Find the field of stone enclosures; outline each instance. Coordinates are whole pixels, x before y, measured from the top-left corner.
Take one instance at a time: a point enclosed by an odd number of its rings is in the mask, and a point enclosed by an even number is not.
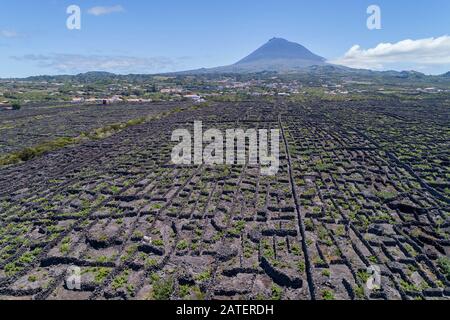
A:
[[[293,299],[450,299],[450,109],[443,104],[411,105],[379,101],[362,101],[299,103],[280,98],[276,101],[210,102],[199,107],[187,102],[175,102],[98,106],[33,105],[18,111],[5,111],[0,114],[0,156],[63,137],[76,137],[113,124],[128,123],[111,133],[81,140],[24,161],[0,166],[0,299],[162,299]],[[276,176],[264,176],[257,165],[175,165],[171,163],[172,133],[177,128],[192,128],[194,121],[202,121],[205,128],[280,129],[280,167]],[[70,288],[66,280],[75,266],[80,270],[81,287],[77,289]],[[367,270],[372,266],[380,269],[380,285],[369,289],[367,283],[372,275]]]

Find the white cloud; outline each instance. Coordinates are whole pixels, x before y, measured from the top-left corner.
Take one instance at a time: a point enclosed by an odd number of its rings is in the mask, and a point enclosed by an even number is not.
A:
[[[113,13],[123,12],[125,11],[123,7],[120,5],[116,5],[114,6],[99,6],[93,7],[88,10],[88,13],[92,15],[97,16],[105,15]]]
[[[426,66],[450,64],[450,36],[445,35],[440,37],[414,40],[405,40],[394,43],[380,43],[375,48],[363,49],[359,45],[355,45],[342,57],[328,62],[341,65],[355,68],[384,69],[395,64],[405,64],[416,65],[418,68]]]
[[[30,61],[36,63],[41,68],[51,69],[60,73],[80,73],[90,71],[106,71],[116,73],[154,73],[174,71],[180,68],[178,61],[165,57],[144,57],[120,56],[98,55],[61,54],[43,55],[31,54],[22,56],[13,56],[12,58],[19,61]]]
[[[12,30],[0,30],[0,37],[9,38],[16,38],[20,36],[16,31]]]

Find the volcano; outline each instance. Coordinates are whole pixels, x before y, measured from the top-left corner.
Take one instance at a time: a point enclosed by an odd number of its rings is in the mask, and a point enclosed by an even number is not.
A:
[[[303,70],[312,66],[327,66],[326,59],[313,53],[305,47],[297,43],[291,42],[282,38],[273,38],[244,58],[236,63],[232,65],[214,68],[195,70],[194,73],[239,73],[274,72],[293,72]]]
[[[313,53],[303,46],[297,43],[291,42],[281,38],[273,38],[265,44],[249,55],[235,64],[235,66],[260,65],[267,65],[280,63],[283,64],[288,64],[297,67],[302,67],[316,65],[321,65],[325,63],[325,59]]]

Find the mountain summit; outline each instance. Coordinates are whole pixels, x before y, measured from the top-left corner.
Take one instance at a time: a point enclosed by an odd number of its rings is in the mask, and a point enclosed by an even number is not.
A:
[[[301,71],[313,66],[327,66],[326,59],[313,53],[303,46],[299,44],[280,38],[273,38],[246,57],[232,65],[214,68],[189,71],[183,72],[192,74],[211,73],[252,73],[268,71],[269,72],[292,72]]]
[[[262,61],[277,60],[302,60],[304,64],[312,65],[317,64],[324,64],[325,59],[313,53],[303,46],[297,43],[291,42],[281,38],[273,38],[248,56],[234,65],[240,65],[254,63],[258,63]]]

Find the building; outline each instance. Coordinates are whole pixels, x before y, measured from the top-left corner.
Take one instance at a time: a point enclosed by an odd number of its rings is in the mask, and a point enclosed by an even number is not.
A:
[[[178,94],[183,92],[183,89],[179,88],[165,88],[160,90],[160,93],[167,94]]]
[[[198,103],[207,101],[202,97],[202,96],[194,94],[190,94],[188,95],[184,95],[183,97],[187,99],[193,100],[194,102],[198,102]]]
[[[85,101],[85,99],[81,97],[75,97],[73,98],[72,99],[72,103],[81,103]]]

